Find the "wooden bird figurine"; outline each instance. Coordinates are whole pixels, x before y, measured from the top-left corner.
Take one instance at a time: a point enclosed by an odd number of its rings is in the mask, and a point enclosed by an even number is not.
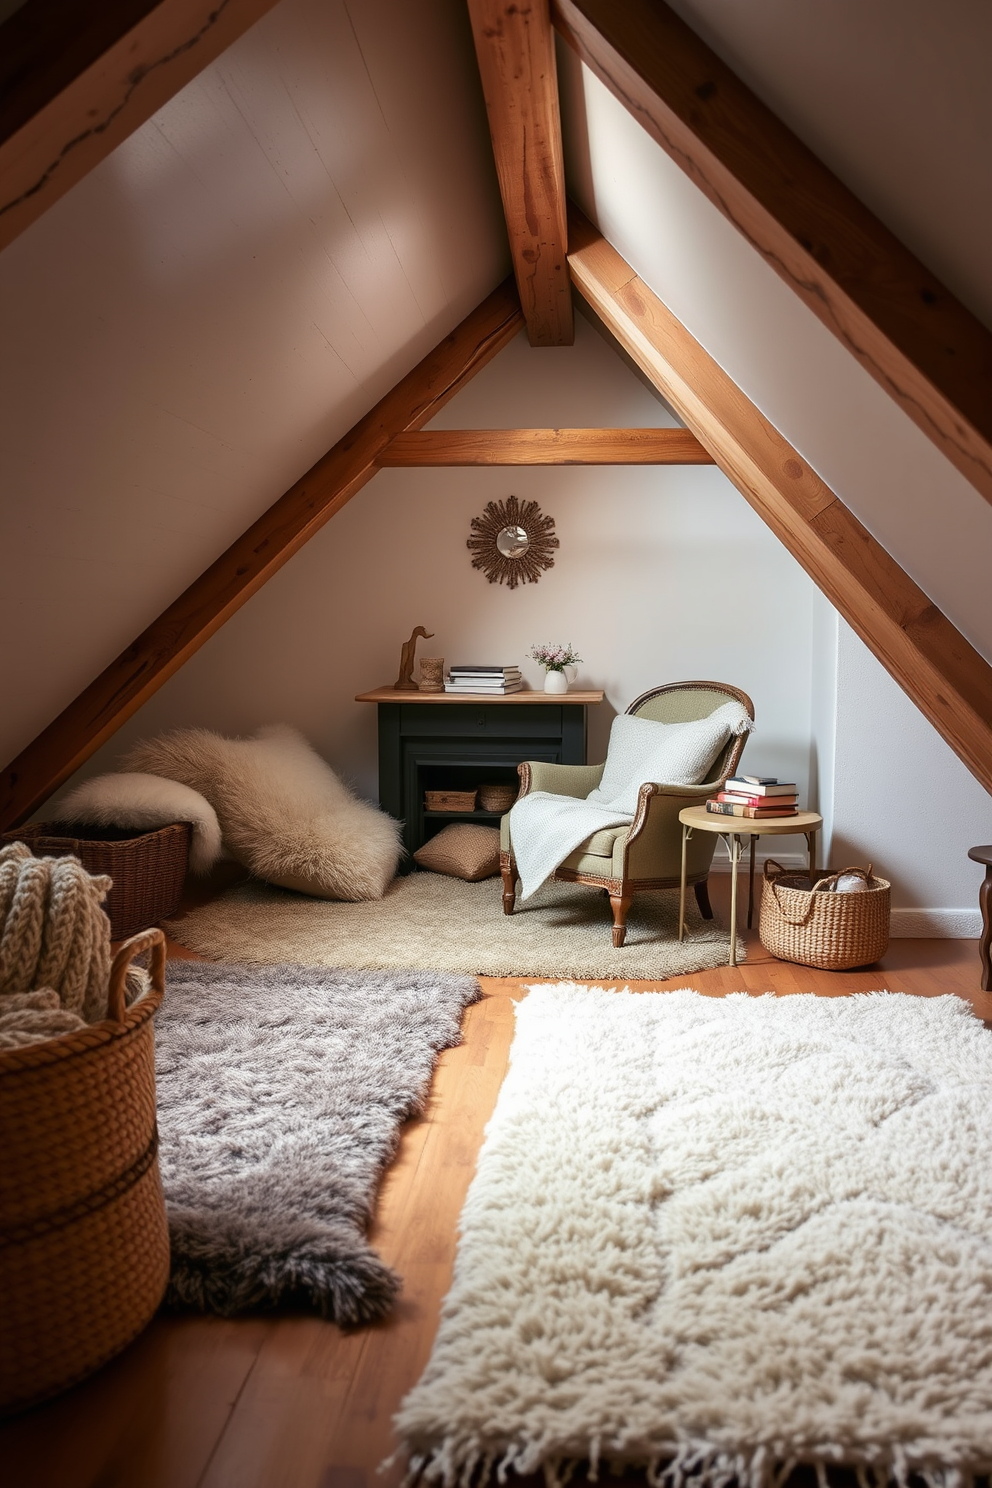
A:
[[[413,631],[408,641],[404,643],[401,651],[400,668],[398,678],[394,685],[394,690],[401,691],[418,691],[418,685],[413,679],[416,645],[418,638],[430,639],[434,633],[429,632],[422,626],[417,626]]]

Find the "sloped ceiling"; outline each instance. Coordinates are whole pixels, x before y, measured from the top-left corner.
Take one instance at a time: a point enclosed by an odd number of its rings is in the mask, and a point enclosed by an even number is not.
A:
[[[502,278],[508,269],[505,235],[463,0],[285,0],[0,256],[4,586],[0,604],[0,757],[10,758],[235,537]],[[986,615],[987,515],[939,457],[905,441],[901,422],[878,434],[893,411],[863,401],[858,370],[808,334],[784,286],[768,300],[750,265],[689,206],[681,219],[669,179],[656,171],[637,126],[602,109],[574,72],[565,123],[573,184],[586,208],[657,291],[674,309],[987,657],[992,654],[992,620]],[[982,0],[933,9],[925,0],[833,0],[676,0],[676,8],[979,315],[992,306],[985,35],[991,14]],[[776,326],[799,325],[794,342]]]
[[[509,259],[468,22],[459,0],[284,1],[0,255],[4,585],[0,639],[0,757],[11,757],[245,528],[506,275]]]

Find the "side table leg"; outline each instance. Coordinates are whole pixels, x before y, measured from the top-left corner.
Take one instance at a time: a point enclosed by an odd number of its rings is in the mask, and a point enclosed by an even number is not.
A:
[[[808,869],[811,880],[815,871],[816,855],[816,831],[814,830],[805,834],[808,847]]]
[[[681,869],[680,894],[679,923],[678,941],[682,942],[684,938],[687,865],[687,843],[691,830],[687,825],[683,824],[682,829]]]
[[[755,858],[757,834],[753,834],[750,838],[749,877],[749,890],[747,924],[749,931],[753,926],[754,882],[755,864]]]
[[[741,848],[741,841],[738,835],[730,833],[727,839],[731,857],[732,871],[730,921],[730,951],[729,966],[737,966],[736,952],[737,946],[737,905],[738,871]]]
[[[989,867],[979,891],[979,901],[983,922],[983,931],[979,947],[982,971],[981,988],[985,991],[992,991],[992,867]]]

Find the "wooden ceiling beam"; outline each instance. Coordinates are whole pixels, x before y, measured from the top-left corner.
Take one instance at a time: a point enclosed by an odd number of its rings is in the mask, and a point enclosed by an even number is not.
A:
[[[507,279],[209,567],[36,738],[3,771],[0,780],[0,829],[19,825],[77,769],[377,472],[379,457],[394,435],[429,421],[522,328],[523,320],[513,282]]]
[[[395,435],[379,458],[380,466],[550,466],[573,465],[684,465],[713,464],[713,459],[691,432],[678,428],[572,428],[558,429],[529,429],[431,430]]]
[[[640,124],[746,238],[969,481],[992,503],[992,334],[746,86],[662,0],[553,0],[554,23],[565,39]]]
[[[575,287],[757,512],[986,789],[992,791],[992,669],[884,549],[580,212],[570,214],[570,269]]]
[[[73,0],[28,0],[0,26],[0,249],[14,239],[120,143],[272,7],[276,0],[100,0],[96,5]]]
[[[567,215],[554,37],[548,0],[467,0],[483,88],[516,280],[531,346],[571,345],[574,338],[573,312],[566,259]]]

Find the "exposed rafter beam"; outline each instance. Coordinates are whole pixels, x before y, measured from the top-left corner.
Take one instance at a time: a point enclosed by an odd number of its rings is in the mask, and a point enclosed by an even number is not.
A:
[[[575,211],[570,218],[570,270],[577,289],[754,508],[987,790],[992,790],[992,669],[799,455],[588,221]]]
[[[105,741],[377,472],[379,456],[395,433],[418,428],[436,414],[522,328],[522,317],[513,283],[507,279],[262,516],[68,706],[0,775],[0,828],[18,825]]]
[[[273,6],[276,0],[100,0],[96,4],[72,0],[28,0],[0,26],[0,249],[11,241],[121,142]]]
[[[575,336],[566,257],[566,202],[554,38],[550,20],[549,0],[468,0],[515,274],[531,345],[536,346],[571,345]]]
[[[722,62],[662,0],[553,0],[555,25],[580,56],[650,134],[958,468],[992,503],[992,335]]]
[[[431,430],[395,435],[378,460],[381,466],[656,465],[713,464],[713,459],[691,432],[677,428],[574,428],[558,429],[529,429]]]

